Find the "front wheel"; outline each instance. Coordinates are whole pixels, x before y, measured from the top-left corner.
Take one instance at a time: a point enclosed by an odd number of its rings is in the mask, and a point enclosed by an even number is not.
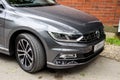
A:
[[[32,72],[36,72],[42,69],[43,69],[43,68],[45,65],[45,54],[44,49],[40,41],[38,41],[38,39],[32,35],[27,33],[25,33],[18,35],[18,37],[16,39],[15,46],[16,44],[15,52],[16,50],[16,58],[21,68],[27,72],[34,73]]]

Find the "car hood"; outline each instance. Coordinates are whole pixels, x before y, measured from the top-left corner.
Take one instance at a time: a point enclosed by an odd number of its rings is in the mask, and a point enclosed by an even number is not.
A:
[[[33,16],[29,16],[29,17],[33,17],[34,14],[35,16],[34,15],[34,19],[36,15],[36,19],[37,17],[37,16],[41,18],[38,18],[42,21],[46,22],[48,24],[54,25],[56,27],[63,28],[63,30],[66,29],[68,29],[65,25],[69,26],[69,30],[70,28],[70,27],[82,32],[83,31],[88,31],[90,29],[96,29],[94,28],[93,27],[93,23],[94,23],[98,22],[97,23],[95,26],[94,24],[95,28],[99,21],[98,20],[98,19],[93,16],[79,10],[78,10],[68,7],[61,5],[54,5],[56,6],[51,6],[35,7],[20,8],[16,11],[19,11],[23,13],[27,16],[29,14],[30,14]],[[92,28],[88,27],[89,25],[90,27],[91,22],[92,24]],[[57,25],[60,23],[61,27]],[[88,26],[86,26],[87,24]],[[89,28],[86,28],[87,27]]]

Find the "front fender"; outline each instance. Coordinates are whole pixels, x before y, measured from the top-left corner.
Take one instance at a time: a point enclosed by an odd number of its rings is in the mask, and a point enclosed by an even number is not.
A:
[[[15,28],[11,30],[6,38],[5,44],[7,49],[8,48],[9,49],[10,44],[10,40],[12,36],[13,36],[18,32],[24,31],[21,33],[29,32],[33,34],[38,38],[39,38],[39,39],[42,43],[45,48],[46,49],[47,49],[47,45],[45,41],[44,40],[42,35],[43,35],[45,31],[37,29],[38,30],[35,30],[29,27],[24,27],[26,26],[22,27],[21,26],[16,28]],[[7,35],[7,34],[6,33],[6,35]]]

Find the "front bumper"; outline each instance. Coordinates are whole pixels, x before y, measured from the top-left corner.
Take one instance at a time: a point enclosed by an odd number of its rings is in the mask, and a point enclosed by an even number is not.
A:
[[[105,36],[104,36],[98,40],[94,41],[90,43],[70,43],[58,42],[54,40],[49,36],[47,36],[47,38],[45,40],[47,44],[46,50],[47,62],[47,66],[51,68],[61,69],[65,68],[69,68],[79,65],[85,64],[91,61],[92,60],[103,51],[104,47],[104,46],[100,48],[100,49],[95,52],[94,51],[94,46],[104,40],[105,40]],[[58,57],[61,55],[59,54],[75,54],[78,56],[74,58],[62,58]]]
[[[95,53],[90,52],[92,53],[88,53],[86,54],[90,56],[82,58],[70,59],[57,59],[62,62],[61,63],[63,62],[61,61],[66,62],[72,62],[69,64],[63,64],[59,65],[51,62],[47,62],[47,67],[58,69],[62,69],[69,68],[80,65],[86,64],[90,62],[96,58],[104,49],[104,47],[102,48]]]

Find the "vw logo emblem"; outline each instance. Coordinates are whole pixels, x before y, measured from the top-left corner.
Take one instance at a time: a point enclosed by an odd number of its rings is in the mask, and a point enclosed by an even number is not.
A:
[[[96,31],[96,37],[99,38],[100,38],[100,31]]]

